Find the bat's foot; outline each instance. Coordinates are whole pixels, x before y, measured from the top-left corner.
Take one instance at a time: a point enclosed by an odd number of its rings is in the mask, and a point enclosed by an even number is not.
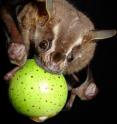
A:
[[[90,100],[95,97],[98,92],[98,89],[95,83],[93,82],[92,82],[89,84],[85,82],[85,84],[84,82],[81,86],[74,89],[72,89],[72,94],[76,94],[81,100]]]
[[[95,83],[93,83],[93,82],[89,84],[85,82],[86,83],[84,83],[78,87],[76,88],[74,88],[72,89],[70,98],[67,103],[66,106],[66,107],[68,110],[72,108],[74,101],[77,95],[81,100],[90,100],[94,98],[98,92],[98,89]]]
[[[20,66],[24,64],[27,58],[27,54],[26,50],[25,45],[18,43],[11,43],[9,46],[8,51],[8,55],[11,62],[12,63],[17,65]]]
[[[98,93],[98,89],[95,83],[92,75],[90,71],[88,71],[88,73],[86,81],[79,86],[80,87],[72,88],[71,90],[71,94],[70,98],[67,103],[66,106],[67,109],[70,109],[73,105],[76,95],[77,96],[82,100],[90,100],[94,98],[97,94]]]
[[[97,95],[98,91],[98,89],[95,83],[93,83],[89,84],[90,85],[86,88],[85,92],[84,96],[85,94],[85,99],[88,100],[92,99],[93,98]]]
[[[16,72],[20,67],[15,67],[14,69],[9,72],[4,76],[4,80],[8,81],[9,80],[11,79]]]

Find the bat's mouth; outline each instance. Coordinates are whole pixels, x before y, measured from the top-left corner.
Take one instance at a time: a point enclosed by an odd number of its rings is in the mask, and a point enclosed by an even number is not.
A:
[[[36,62],[38,66],[42,67],[43,69],[50,73],[58,74],[62,74],[63,73],[63,69],[59,69],[59,67],[55,65],[49,66],[48,66],[41,61],[41,59],[40,59],[36,56],[34,57]]]

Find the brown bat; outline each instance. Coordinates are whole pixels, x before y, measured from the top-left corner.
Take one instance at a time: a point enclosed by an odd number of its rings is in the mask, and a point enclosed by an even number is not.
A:
[[[32,1],[25,5],[21,11],[17,14],[17,18],[19,26],[20,34],[15,25],[12,19],[8,13],[4,14],[12,20],[11,24],[9,31],[13,40],[10,45],[8,50],[8,54],[10,59],[12,63],[19,66],[8,73],[5,77],[6,80],[10,79],[17,69],[24,65],[29,55],[29,50],[33,47],[35,59],[38,65],[48,71],[52,73],[62,74],[71,74],[79,82],[78,76],[77,78],[74,73],[78,72],[84,68],[89,65],[94,55],[96,47],[96,43],[101,39],[110,38],[116,34],[116,30],[96,30],[91,20],[85,15],[81,12],[75,8],[65,0],[46,0],[46,3],[42,2],[36,2]],[[73,89],[70,85],[69,88],[71,91],[71,96],[66,106],[70,109],[76,96],[78,96],[83,100],[89,100],[93,98],[97,94],[98,90],[91,73],[88,68],[86,81],[78,87],[74,88]],[[32,117],[33,120],[38,122],[43,121],[47,119],[47,117]],[[6,17],[2,16],[6,21]],[[6,22],[9,28],[10,22],[9,24]]]

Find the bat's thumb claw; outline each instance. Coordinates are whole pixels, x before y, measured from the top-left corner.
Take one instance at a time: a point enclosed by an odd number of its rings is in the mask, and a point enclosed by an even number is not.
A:
[[[8,81],[12,78],[12,74],[11,73],[7,73],[4,77],[4,80]]]

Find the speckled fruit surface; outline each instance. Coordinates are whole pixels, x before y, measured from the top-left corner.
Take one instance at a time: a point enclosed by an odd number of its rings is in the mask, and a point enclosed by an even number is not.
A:
[[[10,101],[14,108],[20,113],[30,117],[35,116],[44,116],[51,117],[55,115],[61,111],[65,104],[67,99],[68,91],[66,81],[63,75],[58,75],[49,73],[44,70],[37,65],[33,59],[29,59],[26,63],[21,69],[17,71],[13,78],[10,80],[9,91],[9,95]]]

